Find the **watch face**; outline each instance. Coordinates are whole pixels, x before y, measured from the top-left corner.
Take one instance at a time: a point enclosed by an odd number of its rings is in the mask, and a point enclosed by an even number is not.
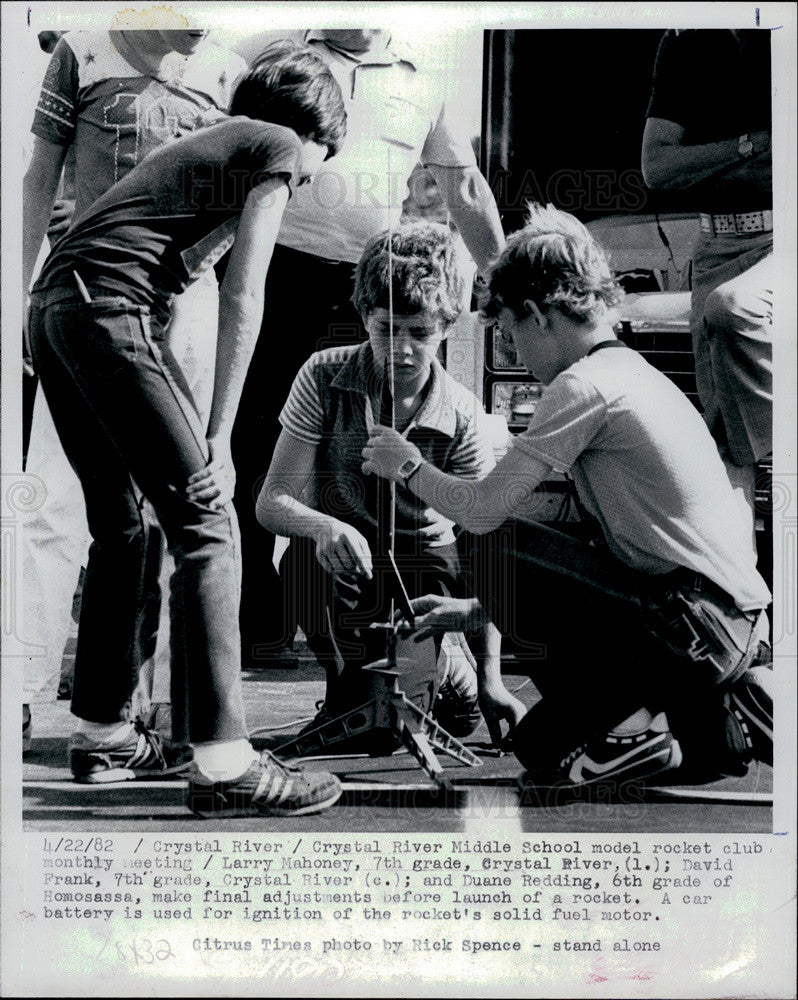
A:
[[[416,464],[416,459],[409,459],[400,467],[399,472],[402,477],[407,477],[411,471],[415,468]]]

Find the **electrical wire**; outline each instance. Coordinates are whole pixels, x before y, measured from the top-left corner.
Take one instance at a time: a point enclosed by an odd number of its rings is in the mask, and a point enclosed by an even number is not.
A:
[[[668,255],[674,271],[681,282],[681,269],[677,266],[670,242],[661,224],[658,211],[655,211],[655,217],[656,227],[661,240],[668,251]]]

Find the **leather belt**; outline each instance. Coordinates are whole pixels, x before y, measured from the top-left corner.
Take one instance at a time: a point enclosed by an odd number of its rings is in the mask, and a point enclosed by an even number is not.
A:
[[[716,214],[712,215],[701,213],[700,218],[700,227],[702,232],[713,235],[746,235],[759,232],[769,232],[773,230],[773,214],[771,210],[742,213]]]

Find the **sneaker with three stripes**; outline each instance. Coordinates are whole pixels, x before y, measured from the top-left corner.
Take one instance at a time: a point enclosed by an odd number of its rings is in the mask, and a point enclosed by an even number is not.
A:
[[[170,777],[186,771],[191,763],[192,752],[189,747],[170,743],[145,725],[139,718],[130,727],[130,736],[118,744],[99,744],[80,733],[70,740],[69,756],[74,781],[85,784],[102,784],[146,778],[155,779]]]
[[[264,751],[240,778],[231,781],[207,782],[195,764],[190,775],[187,804],[189,809],[198,815],[230,816],[253,815],[280,816],[297,816],[319,812],[333,805],[342,794],[342,785],[335,776],[326,772],[306,772],[284,764],[268,751]]]

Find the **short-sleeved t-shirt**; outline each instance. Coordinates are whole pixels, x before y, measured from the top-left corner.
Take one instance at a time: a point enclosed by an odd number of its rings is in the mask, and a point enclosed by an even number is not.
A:
[[[722,461],[701,416],[677,387],[632,349],[599,350],[580,360],[554,379],[544,391],[528,428],[513,441],[513,447],[561,472],[571,472],[580,498],[589,512],[597,518],[610,549],[622,562],[643,573],[662,574],[684,567],[701,573],[725,590],[743,610],[766,607],[771,598],[745,539],[745,528]]]
[[[359,57],[344,53],[309,32],[305,40],[326,63],[341,87],[347,113],[347,135],[340,151],[325,163],[312,182],[298,190],[286,209],[278,242],[297,250],[331,259],[357,263],[365,246],[374,235],[398,223],[410,173],[417,163],[477,167],[466,123],[459,119],[456,105],[444,100],[432,75],[417,67],[411,54],[389,43],[384,50]]]
[[[281,177],[292,187],[299,164],[302,145],[293,130],[243,117],[227,118],[157,149],[95,202],[56,246],[45,264],[34,292],[55,286],[75,287],[74,270],[89,288],[96,287],[126,295],[134,302],[168,308],[170,297],[183,291],[194,277],[218,260],[233,243],[239,218],[251,190],[270,177]]]
[[[691,29],[666,31],[660,43],[655,63],[652,91],[646,117],[671,121],[685,128],[684,144],[698,145],[736,138],[743,134],[771,130],[771,85],[770,30],[736,30]],[[772,185],[762,186],[753,180],[725,179],[722,172],[696,185],[691,189],[700,195],[702,210],[709,212],[750,211],[768,209],[772,203]]]
[[[175,77],[162,79],[142,74],[125,60],[114,42],[114,32],[70,32],[60,39],[50,59],[35,111],[32,130],[35,135],[57,145],[75,147],[77,179],[75,215],[76,219],[101,195],[159,146],[204,125],[204,116],[215,109],[228,110],[232,86],[247,66],[241,57],[206,40],[185,60],[175,55]]]
[[[313,502],[314,507],[354,525],[368,537],[375,531],[378,505],[376,477],[362,474],[362,450],[366,445],[373,419],[373,407],[369,399],[369,390],[381,382],[373,367],[373,356],[369,343],[351,347],[332,348],[313,354],[298,372],[279,420],[284,429],[298,439],[318,446]],[[453,475],[472,480],[484,477],[495,465],[492,449],[480,429],[480,417],[485,414],[475,395],[451,378],[437,361],[433,362],[428,391],[406,434],[431,464]],[[399,483],[396,490],[396,523],[397,535],[415,533],[424,526],[441,519]],[[444,545],[454,541],[453,525],[446,534],[431,544]]]

